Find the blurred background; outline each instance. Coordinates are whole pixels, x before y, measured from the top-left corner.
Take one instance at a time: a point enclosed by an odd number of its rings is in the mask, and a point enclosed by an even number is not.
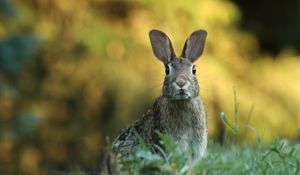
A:
[[[176,53],[180,54],[185,40],[191,32],[200,28],[209,31],[204,55],[197,62],[197,74],[200,84],[200,93],[206,106],[210,139],[222,143],[225,129],[219,117],[222,110],[232,122],[234,115],[233,88],[236,89],[239,106],[240,126],[248,122],[255,127],[265,143],[277,137],[284,137],[296,142],[300,135],[300,20],[300,1],[296,0],[283,1],[261,0],[244,1],[240,0],[165,1],[125,0],[79,0],[72,2],[68,0],[0,0],[0,174],[41,174],[40,167],[51,167],[64,170],[75,164],[87,166],[97,162],[101,147],[112,141],[120,131],[143,114],[160,94],[164,73],[164,66],[153,56],[148,36],[149,30],[155,28],[166,32],[172,40]],[[239,138],[241,142],[255,143],[256,134],[245,131]]]

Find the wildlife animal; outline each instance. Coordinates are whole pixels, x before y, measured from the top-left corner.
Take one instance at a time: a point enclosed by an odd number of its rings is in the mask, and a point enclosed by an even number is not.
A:
[[[155,145],[160,145],[160,138],[158,133],[162,133],[166,135],[184,151],[186,151],[192,148],[192,156],[194,160],[205,156],[207,148],[207,126],[206,115],[203,103],[199,95],[199,85],[196,76],[196,67],[194,63],[202,54],[204,49],[207,32],[203,30],[194,31],[188,38],[185,43],[181,56],[176,56],[170,39],[164,32],[154,29],[149,32],[150,41],[155,57],[163,63],[165,68],[165,77],[162,89],[162,95],[158,97],[151,108],[147,112],[143,114],[141,118],[127,128],[117,137],[113,143],[113,151],[120,156],[127,156],[131,150],[141,144],[141,139],[146,144],[155,150]]]

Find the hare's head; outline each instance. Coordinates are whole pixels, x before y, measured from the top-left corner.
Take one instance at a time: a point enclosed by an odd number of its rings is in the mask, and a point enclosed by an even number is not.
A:
[[[192,33],[185,43],[181,56],[177,58],[173,49],[172,44],[170,40],[166,34],[158,30],[151,30],[149,33],[152,49],[155,55],[159,60],[163,62],[165,66],[165,70],[166,74],[163,87],[163,95],[173,100],[187,100],[198,96],[199,92],[199,87],[198,82],[195,75],[196,71],[195,65],[193,63],[202,55],[204,48],[207,32],[203,30],[198,30]]]

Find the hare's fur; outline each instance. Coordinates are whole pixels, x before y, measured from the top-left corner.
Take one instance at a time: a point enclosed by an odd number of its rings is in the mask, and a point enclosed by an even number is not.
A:
[[[124,130],[122,134],[118,136],[114,142],[113,147],[114,152],[118,152],[126,155],[129,149],[131,149],[139,144],[139,141],[136,133],[149,145],[159,145],[159,137],[157,132],[165,133],[170,136],[170,138],[182,148],[185,150],[187,150],[189,146],[193,145],[198,144],[194,150],[194,155],[197,157],[201,157],[205,155],[207,146],[207,136],[206,117],[204,107],[202,102],[199,97],[194,98],[189,101],[171,101],[167,98],[162,96],[157,99],[152,108],[147,111],[141,118],[128,128]]]
[[[113,144],[113,148],[114,152],[122,156],[129,154],[132,149],[140,144],[142,139],[144,143],[155,149],[154,145],[160,145],[160,138],[158,133],[163,133],[167,135],[184,151],[191,149],[193,154],[193,158],[201,158],[206,154],[207,144],[207,129],[205,109],[202,101],[198,95],[199,93],[199,87],[194,71],[193,73],[194,65],[191,63],[196,60],[202,53],[206,36],[206,32],[201,30],[194,32],[188,39],[185,45],[182,57],[176,57],[172,47],[171,42],[167,36],[162,32],[156,30],[150,32],[150,37],[151,43],[155,56],[164,63],[166,68],[168,70],[163,87],[163,95],[157,98],[153,106],[138,120],[121,133],[116,139]]]

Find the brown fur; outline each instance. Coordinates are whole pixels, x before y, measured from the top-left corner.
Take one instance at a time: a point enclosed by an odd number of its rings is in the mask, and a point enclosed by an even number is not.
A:
[[[164,63],[166,70],[166,74],[162,90],[163,95],[157,99],[153,106],[137,121],[121,133],[116,139],[113,144],[113,151],[121,156],[128,155],[132,149],[141,144],[141,139],[147,145],[155,150],[155,145],[160,145],[160,139],[158,135],[158,132],[166,134],[184,151],[191,149],[193,154],[192,153],[194,159],[202,157],[205,155],[207,146],[207,132],[206,115],[202,101],[199,96],[199,86],[195,74],[195,67],[193,64],[202,54],[207,33],[203,30],[199,30],[192,33],[190,37],[186,41],[182,56],[177,58],[176,57],[170,40],[165,33],[157,30],[152,30],[149,34],[152,48],[155,55],[158,59]]]
[[[136,121],[135,123],[125,130],[117,137],[113,144],[113,151],[116,153],[120,153],[120,155],[128,155],[129,151],[139,144],[139,141],[134,132],[136,131],[145,142],[150,147],[154,145],[160,145],[158,136],[156,131],[169,135],[172,140],[185,150],[187,150],[190,145],[198,144],[195,148],[193,152],[195,158],[204,156],[206,152],[207,142],[207,136],[206,117],[204,107],[199,97],[196,97],[190,100],[182,101],[171,101],[167,98],[162,96],[157,99],[152,108],[145,113],[140,120]]]

